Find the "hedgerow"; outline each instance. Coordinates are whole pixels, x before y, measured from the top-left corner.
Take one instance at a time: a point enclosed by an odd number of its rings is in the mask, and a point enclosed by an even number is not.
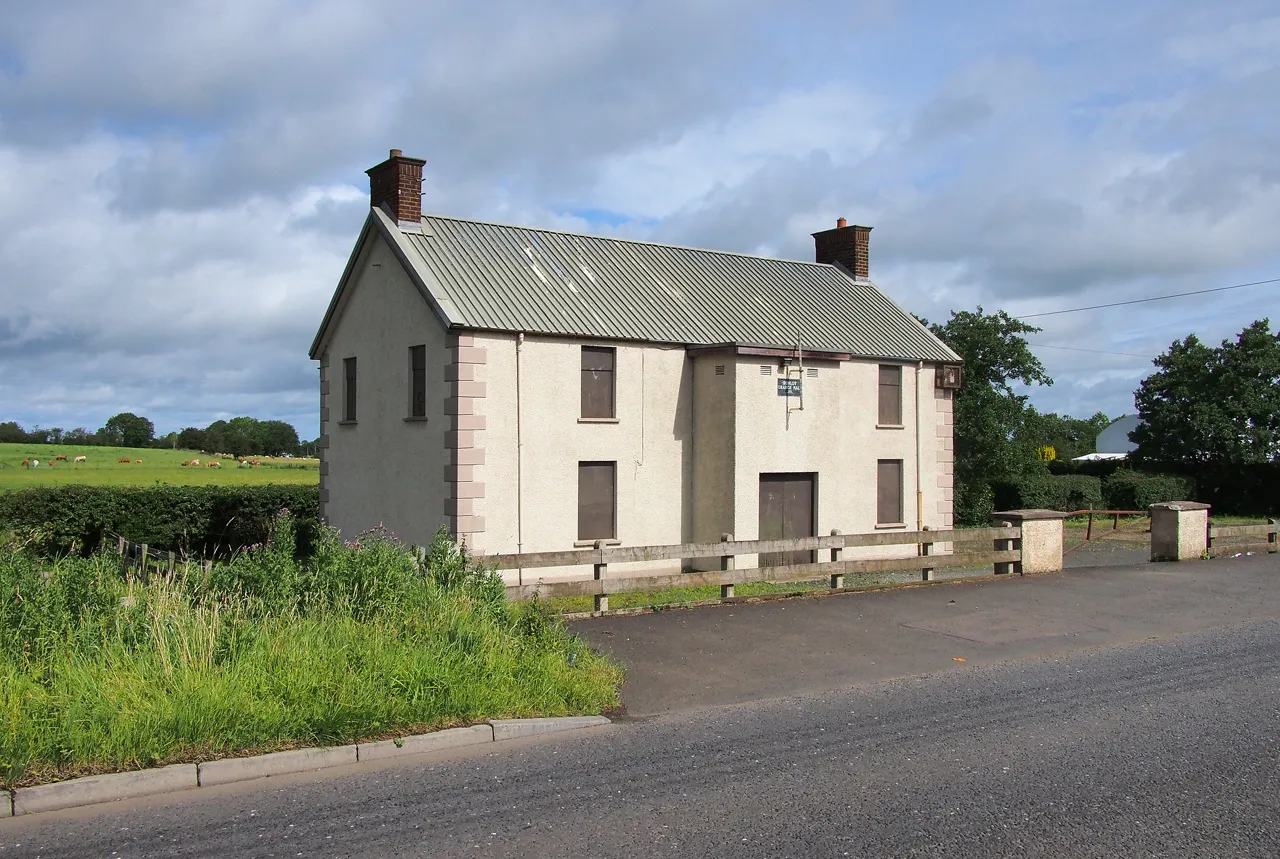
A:
[[[111,532],[156,549],[205,557],[227,556],[245,547],[266,542],[273,521],[282,509],[291,512],[300,553],[310,553],[317,532],[319,491],[315,486],[285,485],[227,486],[182,486],[162,485],[151,487],[110,487],[68,486],[35,488],[0,494],[0,532],[39,529],[46,541],[40,548],[48,554],[78,553],[85,556],[111,543]]]

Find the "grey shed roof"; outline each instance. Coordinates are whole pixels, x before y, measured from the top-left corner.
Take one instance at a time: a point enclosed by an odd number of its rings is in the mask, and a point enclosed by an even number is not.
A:
[[[407,263],[416,270],[450,325],[464,328],[699,345],[730,344],[793,348],[798,341],[804,349],[869,357],[955,362],[961,359],[870,281],[856,279],[837,266],[426,215],[421,226],[400,224],[393,232]],[[394,223],[377,209],[370,214],[388,228]]]

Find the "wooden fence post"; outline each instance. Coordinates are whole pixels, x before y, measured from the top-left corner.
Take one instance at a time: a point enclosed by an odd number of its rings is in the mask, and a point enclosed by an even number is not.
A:
[[[844,589],[845,577],[843,573],[831,573],[829,584],[830,589]],[[834,563],[841,561],[843,548],[833,547],[830,551],[830,561]],[[831,536],[836,537],[841,536],[840,529],[831,529]]]
[[[595,550],[599,553],[594,568],[594,579],[598,581],[603,581],[607,573],[607,564],[603,562],[603,557],[602,552],[606,545],[605,540],[597,540],[594,545]],[[594,603],[595,611],[600,612],[608,611],[608,595],[603,593],[594,595]]]
[[[1267,534],[1268,553],[1275,553],[1280,550],[1280,546],[1277,541],[1277,533],[1276,526],[1278,521],[1274,518],[1268,517],[1267,522],[1271,527],[1271,531]]]
[[[140,567],[141,571],[144,576],[148,573],[146,567],[147,562],[148,546],[147,544],[142,544],[141,549]]]
[[[994,575],[1006,575],[1012,572],[1014,566],[1012,562],[996,562],[994,565]],[[1006,538],[994,539],[994,547],[995,551],[1010,551],[1013,547],[1013,539]],[[994,522],[995,527],[999,527],[1004,528],[1013,527],[1013,522],[1004,520],[998,520]]]
[[[922,541],[919,545],[919,556],[926,557],[932,554],[932,549],[933,543],[930,541]],[[922,570],[921,581],[933,581],[934,568],[925,566]],[[927,531],[931,530],[929,526],[922,526],[922,530]]]
[[[123,557],[125,550],[125,539],[121,536],[117,536],[117,551],[119,555]]]
[[[729,571],[735,569],[735,556],[730,554],[721,555],[721,571]],[[735,596],[735,585],[732,583],[722,583],[720,587],[721,599],[731,598]],[[733,535],[729,533],[722,533],[720,542],[727,543],[733,541]]]

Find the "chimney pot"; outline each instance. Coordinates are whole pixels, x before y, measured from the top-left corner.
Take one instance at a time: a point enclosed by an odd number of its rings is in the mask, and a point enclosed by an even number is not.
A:
[[[421,223],[421,188],[424,160],[404,157],[401,149],[390,149],[390,155],[388,159],[366,171],[370,181],[370,200],[372,208],[385,207],[401,223]]]
[[[842,229],[847,226],[847,220],[843,217],[839,217],[836,224],[837,228]]]

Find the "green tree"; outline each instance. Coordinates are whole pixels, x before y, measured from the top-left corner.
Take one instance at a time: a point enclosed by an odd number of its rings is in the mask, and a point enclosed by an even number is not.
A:
[[[1027,404],[1028,397],[1015,391],[1013,383],[1049,385],[1053,382],[1022,336],[1041,330],[1009,316],[1003,311],[987,315],[980,305],[975,312],[954,310],[946,324],[923,323],[964,359],[962,386],[955,394],[954,417],[954,471],[956,520],[960,524],[985,524],[995,505],[991,484],[997,481],[1015,479],[1029,473],[1044,473],[1047,467],[1035,457],[1036,442],[1028,438],[1023,426],[1033,412]]]
[[[205,450],[205,431],[195,427],[186,427],[178,433],[177,442],[178,447],[185,450],[190,450],[201,451]]]
[[[149,447],[154,437],[154,425],[149,419],[130,413],[121,413],[111,417],[97,433],[103,444],[135,448]]]
[[[1034,447],[1053,447],[1057,460],[1069,460],[1096,450],[1096,438],[1099,432],[1111,423],[1111,419],[1102,412],[1098,412],[1088,419],[1080,419],[1053,413],[1041,413],[1029,406],[1019,433],[1024,441]]]
[[[296,455],[299,447],[299,441],[296,429],[288,422],[276,420],[259,422],[255,432],[255,436],[259,444],[261,453],[265,455],[277,456],[284,454]]]
[[[17,422],[11,421],[0,423],[0,443],[22,443],[28,441],[28,434]]]
[[[1206,346],[1194,334],[1171,344],[1169,350],[1155,359],[1156,371],[1143,380],[1134,396],[1141,422],[1130,438],[1138,445],[1129,459],[1138,464],[1218,462],[1231,465],[1280,461],[1280,333],[1271,333],[1268,319],[1262,319],[1244,328],[1234,342],[1225,339],[1219,347]]]

